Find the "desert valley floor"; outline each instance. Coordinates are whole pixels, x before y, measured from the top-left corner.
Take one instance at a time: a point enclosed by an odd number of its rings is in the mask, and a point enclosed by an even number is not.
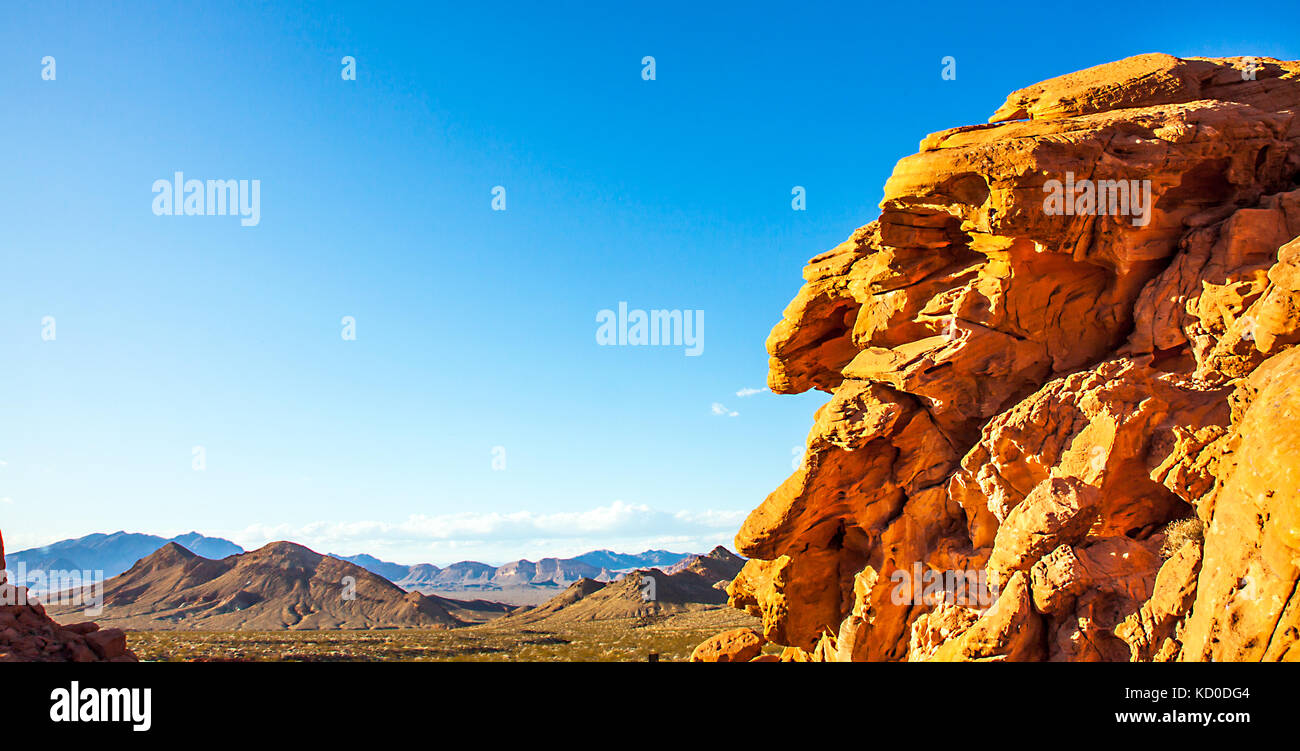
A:
[[[722,630],[743,627],[761,627],[761,620],[722,605],[707,610],[644,618],[625,618],[535,627],[520,623],[500,624],[490,623],[456,629],[407,629],[303,631],[144,631],[127,633],[129,643],[141,661],[316,661],[320,662],[387,661],[602,661],[649,661],[654,654],[662,661],[687,661],[697,645]]]

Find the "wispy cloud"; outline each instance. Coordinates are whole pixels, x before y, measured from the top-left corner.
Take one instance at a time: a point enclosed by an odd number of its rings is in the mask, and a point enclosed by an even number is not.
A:
[[[0,504],[13,504],[13,499],[10,497],[0,497]]]
[[[529,511],[507,512],[468,512],[439,515],[413,515],[400,522],[367,521],[269,525],[258,524],[222,535],[251,550],[273,541],[286,540],[303,544],[319,552],[349,555],[362,552],[402,563],[430,562],[441,565],[469,558],[497,564],[520,558],[565,557],[604,547],[622,552],[638,552],[655,547],[680,552],[706,552],[717,544],[729,545],[745,516],[745,511],[712,510],[700,511],[662,511],[646,505],[616,501],[608,505],[582,511],[542,513]]]
[[[711,406],[711,410],[712,414],[720,416],[737,417],[740,413],[730,410],[724,405],[715,401]]]
[[[749,387],[740,389],[736,392],[736,396],[743,398],[755,395],[761,393],[765,393],[770,390],[766,388],[747,388]]]

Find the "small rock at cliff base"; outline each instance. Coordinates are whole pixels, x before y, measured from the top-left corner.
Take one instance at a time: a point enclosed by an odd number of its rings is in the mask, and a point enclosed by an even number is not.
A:
[[[693,662],[749,662],[761,654],[765,639],[753,628],[739,628],[716,635],[697,646],[689,659]]]
[[[85,635],[86,642],[103,659],[109,660],[126,654],[126,635],[122,630],[114,628],[97,630]]]

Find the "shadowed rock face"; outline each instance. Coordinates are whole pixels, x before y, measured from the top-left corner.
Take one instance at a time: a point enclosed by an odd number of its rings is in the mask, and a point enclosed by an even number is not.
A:
[[[736,536],[737,551],[750,559],[729,588],[731,604],[763,617],[763,638],[789,647],[782,659],[871,660],[1239,660],[1300,658],[1300,598],[1295,594],[1300,550],[1300,355],[1292,348],[1300,335],[1300,63],[1259,58],[1191,59],[1146,54],[1044,82],[1013,93],[988,123],[926,136],[918,153],[900,161],[886,184],[880,217],[804,268],[805,283],[768,339],[771,390],[780,394],[820,389],[832,397],[816,414],[801,466],[752,513]],[[1055,182],[1130,185],[1147,204],[1049,205]],[[1000,589],[995,602],[912,590],[899,584],[929,572],[967,575]]]

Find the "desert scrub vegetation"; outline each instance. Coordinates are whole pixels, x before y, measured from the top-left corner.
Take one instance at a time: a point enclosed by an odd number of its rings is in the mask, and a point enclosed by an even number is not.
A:
[[[548,625],[511,626],[493,623],[456,629],[417,629],[298,631],[135,631],[128,633],[128,644],[143,661],[274,661],[347,662],[370,661],[647,661],[653,652],[662,661],[687,661],[695,646],[724,628],[758,624],[758,620],[728,607],[710,611],[651,619],[618,619]]]
[[[1166,560],[1176,554],[1187,542],[1192,541],[1199,545],[1203,543],[1203,525],[1200,519],[1194,515],[1188,517],[1172,520],[1162,530],[1165,537],[1158,554]]]

